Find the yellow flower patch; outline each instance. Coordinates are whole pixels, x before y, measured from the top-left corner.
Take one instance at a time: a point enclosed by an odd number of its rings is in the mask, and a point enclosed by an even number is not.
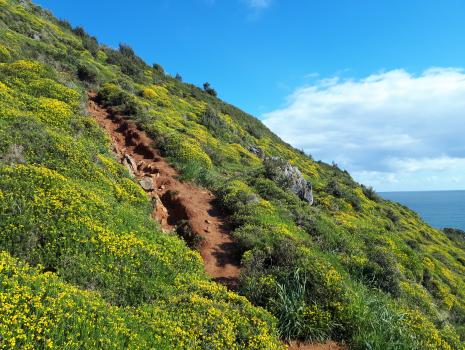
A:
[[[49,98],[44,98],[42,97],[38,99],[38,111],[37,115],[39,119],[48,125],[56,127],[61,127],[67,123],[70,119],[73,114],[72,108],[64,102],[55,99]]]

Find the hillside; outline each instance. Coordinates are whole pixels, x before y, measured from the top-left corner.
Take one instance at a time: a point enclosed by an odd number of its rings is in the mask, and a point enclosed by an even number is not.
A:
[[[282,141],[255,118],[217,98],[212,87],[199,88],[166,74],[160,64],[146,65],[127,44],[115,49],[99,44],[96,39],[25,0],[0,0],[0,347],[4,349],[78,348],[91,349],[284,349],[282,340],[337,341],[354,349],[465,349],[465,246],[462,236],[435,230],[422,221],[417,214],[399,204],[383,200],[371,189],[359,184],[337,166],[318,162]],[[219,262],[216,246],[227,242],[233,248],[222,251],[232,269],[214,268]],[[155,188],[142,189],[140,181],[155,174]],[[136,151],[135,139],[144,139],[142,150]],[[130,165],[132,159],[146,164]],[[213,236],[223,239],[212,243]],[[129,129],[137,134],[122,133]]]

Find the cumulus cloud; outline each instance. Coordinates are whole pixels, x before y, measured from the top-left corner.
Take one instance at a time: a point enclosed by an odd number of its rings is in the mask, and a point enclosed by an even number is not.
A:
[[[310,153],[315,157],[329,162],[334,161],[354,174],[357,180],[370,184],[381,190],[433,189],[465,188],[465,179],[461,175],[465,169],[465,143],[462,138],[465,131],[465,74],[461,69],[447,68],[431,68],[418,75],[411,74],[401,69],[374,74],[362,79],[344,79],[337,77],[321,80],[312,85],[299,88],[288,98],[285,107],[263,115],[264,123],[286,141]]]

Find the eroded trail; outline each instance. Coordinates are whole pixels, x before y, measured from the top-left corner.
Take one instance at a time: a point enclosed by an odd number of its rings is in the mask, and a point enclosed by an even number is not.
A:
[[[204,262],[205,270],[213,279],[224,284],[233,289],[236,287],[240,266],[240,256],[237,245],[229,235],[230,231],[226,220],[214,204],[215,197],[209,191],[178,180],[179,173],[161,156],[146,133],[138,129],[134,123],[96,103],[94,94],[89,94],[88,111],[106,131],[112,140],[113,149],[120,161],[128,168],[155,203],[152,215],[154,219],[158,221],[164,230],[174,230],[178,225],[187,224],[191,231],[202,238],[199,250]]]
[[[238,276],[240,271],[240,253],[236,244],[229,234],[230,230],[226,220],[214,204],[215,196],[208,191],[178,180],[179,173],[161,156],[155,147],[152,139],[132,122],[104,107],[95,102],[95,94],[89,94],[88,111],[105,130],[112,140],[113,150],[121,163],[126,166],[154,202],[153,218],[160,223],[161,227],[166,231],[174,230],[178,225],[187,222],[193,232],[204,239],[199,249],[204,262],[205,270],[213,279],[226,285],[232,289],[236,289]],[[307,344],[295,342],[287,345],[289,350],[341,350],[346,349],[333,342],[328,342],[324,344]]]

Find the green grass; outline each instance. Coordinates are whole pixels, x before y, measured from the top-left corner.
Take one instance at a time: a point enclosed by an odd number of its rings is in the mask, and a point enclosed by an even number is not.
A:
[[[2,29],[13,34],[1,37],[2,45],[15,50],[6,63],[0,63],[0,252],[0,348],[41,348],[160,349],[211,348],[252,349],[281,348],[274,319],[269,313],[253,306],[245,299],[210,281],[204,272],[200,256],[174,235],[165,234],[150,218],[151,206],[146,195],[111,154],[109,141],[90,116],[84,115],[85,88],[66,64],[57,70],[56,65],[42,63],[31,57],[27,32],[34,24],[44,32],[44,41],[35,43],[45,59],[53,50],[65,50],[50,59],[60,61],[59,57],[87,54],[72,34],[62,34],[52,18],[38,10],[25,11],[13,1],[1,1],[0,17],[14,29]],[[75,51],[65,40],[68,36],[76,40]],[[122,74],[114,67],[108,67],[117,76]]]
[[[67,335],[74,347],[128,348],[279,348],[278,337],[317,340],[334,339],[348,344],[355,349],[465,349],[465,244],[459,233],[434,230],[406,207],[381,199],[373,190],[359,184],[337,166],[318,162],[280,140],[256,119],[200,89],[166,75],[159,66],[149,67],[126,45],[117,50],[98,45],[94,38],[30,4],[11,0],[0,0],[0,91],[0,235],[2,294],[14,306],[3,308],[0,347],[7,348],[14,341],[24,347],[41,348],[51,341],[58,347],[65,347]],[[207,280],[200,257],[176,237],[164,234],[149,219],[150,206],[144,194],[109,152],[109,142],[85,111],[85,90],[98,90],[101,102],[125,113],[152,136],[160,150],[181,172],[181,178],[205,186],[217,194],[219,206],[229,215],[235,236],[243,251],[242,272],[239,284],[241,297]],[[315,204],[311,207],[285,188],[278,174],[271,174],[258,156],[248,150],[259,147],[267,157],[277,157],[298,167],[314,188]],[[42,296],[36,310],[27,308],[27,299],[36,294]],[[98,337],[109,328],[111,344],[104,344]],[[99,315],[96,330],[90,330],[91,314]],[[64,317],[67,311],[83,315],[79,320]],[[49,323],[40,331],[35,327],[39,319]],[[21,323],[12,323],[14,313],[25,318]],[[39,32],[42,40],[32,39]]]

